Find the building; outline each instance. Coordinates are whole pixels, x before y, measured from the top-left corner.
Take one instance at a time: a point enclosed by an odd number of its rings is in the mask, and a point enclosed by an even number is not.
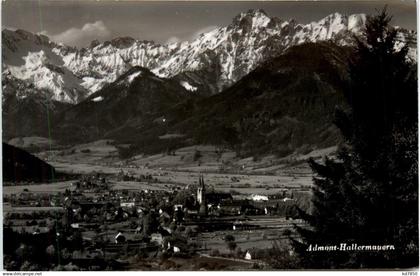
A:
[[[126,240],[125,236],[120,232],[115,236],[115,243],[117,244],[124,243]]]
[[[206,193],[205,197],[206,199],[206,203],[209,204],[214,205],[218,205],[224,202],[232,202],[233,200],[233,199],[230,193],[216,192],[209,192],[211,193]]]
[[[199,180],[199,186],[197,190],[197,200],[198,204],[200,204],[206,199],[204,199],[206,191],[205,188],[204,180],[202,175],[200,175]]]
[[[159,245],[162,246],[163,242],[163,238],[162,234],[158,233],[152,233],[151,236],[151,242],[155,242]]]
[[[206,216],[207,214],[207,208],[206,195],[206,191],[203,177],[204,176],[200,175],[199,180],[199,186],[197,189],[197,201],[199,205],[199,212],[198,212],[200,216]]]
[[[268,196],[254,194],[250,196],[250,199],[254,201],[268,201]]]
[[[230,193],[214,192],[215,191],[210,192],[207,192],[206,189],[203,176],[201,174],[199,180],[199,185],[197,189],[197,202],[199,206],[198,216],[204,216],[208,214],[208,210],[213,206],[217,206],[224,202],[232,202],[233,199]]]
[[[245,255],[245,260],[252,260],[252,256],[250,252],[248,250]]]

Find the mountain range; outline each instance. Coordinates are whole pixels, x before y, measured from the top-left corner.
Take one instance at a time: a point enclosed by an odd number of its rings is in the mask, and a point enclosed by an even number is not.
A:
[[[271,59],[262,64],[228,88],[219,93],[209,96],[193,93],[174,79],[161,78],[146,68],[140,67],[133,67],[114,82],[94,93],[80,103],[72,106],[57,114],[51,124],[51,136],[66,144],[83,143],[100,139],[112,140],[121,145],[129,145],[119,149],[123,157],[137,153],[155,154],[161,152],[173,152],[180,147],[201,144],[217,145],[222,149],[229,148],[244,156],[257,155],[270,153],[282,156],[292,153],[296,150],[304,152],[337,144],[339,138],[337,130],[332,123],[335,106],[344,104],[343,92],[349,81],[349,77],[346,70],[347,60],[351,50],[349,46],[339,46],[332,42],[320,42],[316,43],[306,43],[292,47],[279,56]]]
[[[51,136],[64,143],[79,143],[105,138],[131,145],[125,150],[131,154],[138,152],[154,153],[199,143],[210,143],[234,148],[246,155],[269,152],[284,155],[298,149],[303,151],[316,147],[323,147],[338,143],[337,131],[332,125],[332,116],[335,106],[343,103],[342,91],[349,80],[346,72],[347,60],[354,36],[361,36],[367,17],[362,14],[348,16],[334,13],[316,22],[305,24],[269,17],[263,10],[250,10],[235,17],[231,24],[200,35],[192,41],[164,45],[122,37],[101,43],[94,40],[89,47],[80,49],[52,42],[45,36],[20,30],[3,30],[3,74],[3,136],[8,139],[19,136]],[[411,59],[416,61],[415,32],[398,28],[400,42],[409,42]]]
[[[147,68],[160,77],[169,78],[175,77],[181,81],[193,92],[201,92],[205,94],[214,94],[231,85],[254,69],[264,61],[277,56],[292,46],[304,43],[331,40],[340,45],[351,44],[352,34],[358,35],[362,32],[366,19],[364,14],[345,15],[334,13],[318,21],[307,24],[300,24],[294,20],[284,20],[268,16],[263,10],[250,10],[235,17],[230,25],[217,28],[210,32],[201,34],[194,41],[160,45],[150,41],[142,41],[127,37],[120,37],[101,43],[93,41],[89,47],[80,49],[52,42],[44,35],[34,34],[21,30],[12,31],[5,29],[2,33],[3,78],[10,77],[33,84],[35,88],[41,91],[54,100],[76,104],[105,85],[114,81],[132,67],[139,66]],[[401,35],[404,40],[412,38],[416,33],[401,29]],[[19,91],[19,95],[25,95],[24,91]]]

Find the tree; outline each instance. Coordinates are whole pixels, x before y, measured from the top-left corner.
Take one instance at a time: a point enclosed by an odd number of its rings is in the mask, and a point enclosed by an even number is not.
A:
[[[81,232],[77,230],[76,232],[75,230],[71,236],[71,248],[74,250],[83,250],[84,248],[83,243],[83,239],[82,234]]]
[[[156,231],[159,225],[155,213],[151,211],[148,212],[148,213],[144,215],[143,220],[142,226],[143,234],[147,236],[148,236]]]
[[[232,252],[236,249],[237,245],[237,243],[233,241],[227,243],[228,249]]]
[[[224,242],[225,240],[228,249],[232,252],[236,249],[237,245],[235,241],[235,237],[232,235],[229,234],[224,237]]]
[[[46,248],[46,251],[47,255],[51,257],[52,258],[56,257],[55,256],[56,252],[54,245],[51,244],[51,245]]]
[[[19,248],[16,249],[15,253],[18,258],[22,260],[26,260],[31,258],[32,252],[33,252],[32,247],[22,243],[19,247]]]
[[[292,241],[301,261],[301,266],[313,268],[360,268],[413,267],[418,266],[418,213],[417,108],[416,67],[407,59],[408,47],[399,41],[396,29],[389,25],[391,18],[385,8],[375,17],[368,17],[363,38],[355,38],[355,49],[350,61],[349,70],[350,82],[345,94],[348,105],[347,109],[337,109],[335,116],[335,124],[340,130],[345,142],[338,151],[337,160],[326,158],[321,164],[310,159],[310,166],[317,175],[314,179],[313,204],[313,212],[308,214],[300,210],[300,215],[310,224],[309,228],[295,227],[302,239]],[[396,249],[381,251],[308,251],[310,245],[340,245],[340,243],[364,245],[391,245]]]
[[[235,237],[232,235],[229,234],[224,237],[225,242],[230,242],[235,241]]]
[[[200,151],[196,149],[194,153],[193,160],[194,161],[198,161],[202,156],[202,155]]]

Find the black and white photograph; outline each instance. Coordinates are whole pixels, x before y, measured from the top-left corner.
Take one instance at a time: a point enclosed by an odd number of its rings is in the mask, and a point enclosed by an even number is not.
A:
[[[1,218],[2,270],[12,272],[34,271],[255,271],[397,271],[399,275],[417,275],[419,267],[418,130],[417,5],[415,0],[374,1],[170,1],[6,0],[1,2],[1,83],[2,161]]]

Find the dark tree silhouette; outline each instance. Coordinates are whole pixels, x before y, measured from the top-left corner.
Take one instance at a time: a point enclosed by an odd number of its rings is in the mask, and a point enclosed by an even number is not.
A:
[[[407,57],[408,47],[400,41],[397,31],[389,25],[391,19],[385,7],[377,16],[368,17],[364,37],[355,38],[356,45],[349,66],[350,85],[345,92],[348,106],[344,109],[337,109],[335,116],[335,123],[340,130],[345,142],[338,151],[337,160],[327,158],[321,163],[310,160],[311,169],[315,172],[313,198],[313,211],[310,215],[301,211],[301,215],[310,224],[309,228],[296,227],[302,239],[292,240],[303,267],[318,268],[398,268],[418,266],[418,222],[417,91],[416,66]],[[339,245],[342,243],[364,245],[392,245],[396,250],[372,251],[361,250],[347,251],[308,251],[309,246]]]
[[[144,215],[143,220],[142,227],[143,225],[143,234],[145,234],[147,236],[153,233],[157,230],[158,226],[158,222],[156,216],[157,215],[153,212],[151,211]]]

